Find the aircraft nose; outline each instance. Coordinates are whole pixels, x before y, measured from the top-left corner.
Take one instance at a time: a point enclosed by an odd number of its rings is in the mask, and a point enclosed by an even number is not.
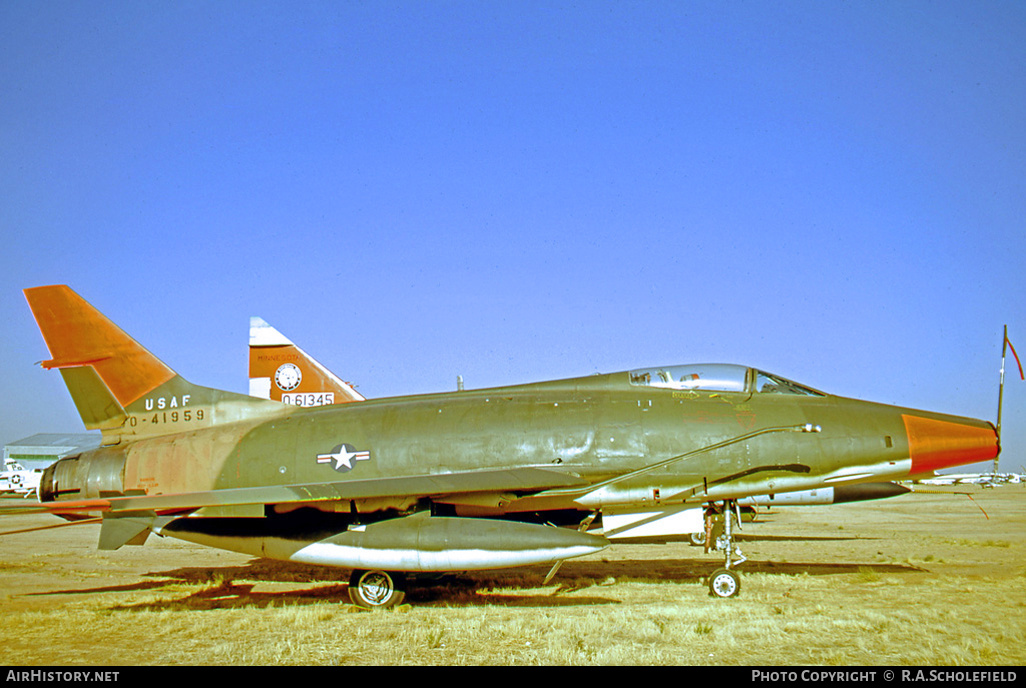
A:
[[[973,419],[942,416],[923,416],[903,414],[912,466],[911,474],[929,473],[944,468],[991,460],[995,458],[1000,451],[999,441],[995,427],[989,422]]]

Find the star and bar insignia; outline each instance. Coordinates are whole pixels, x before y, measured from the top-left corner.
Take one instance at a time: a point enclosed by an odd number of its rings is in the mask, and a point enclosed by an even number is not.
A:
[[[351,445],[344,443],[336,446],[328,453],[316,455],[318,464],[332,464],[333,469],[339,472],[348,472],[354,468],[355,462],[370,460],[370,450],[357,450]]]

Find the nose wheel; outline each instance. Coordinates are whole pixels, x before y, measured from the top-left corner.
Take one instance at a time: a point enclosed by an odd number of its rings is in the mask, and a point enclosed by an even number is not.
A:
[[[732,597],[738,594],[741,584],[739,575],[733,571],[723,568],[715,571],[709,578],[709,585],[710,595],[720,598],[727,598]]]

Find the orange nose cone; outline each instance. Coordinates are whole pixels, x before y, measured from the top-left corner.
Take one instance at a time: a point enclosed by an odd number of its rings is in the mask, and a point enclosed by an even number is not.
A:
[[[1000,453],[997,435],[993,426],[983,421],[958,422],[903,414],[912,465],[911,474],[927,473],[945,468],[994,459]]]

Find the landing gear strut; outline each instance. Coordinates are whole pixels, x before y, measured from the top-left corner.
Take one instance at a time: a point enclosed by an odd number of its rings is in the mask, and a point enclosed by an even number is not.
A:
[[[722,598],[728,598],[737,595],[740,589],[740,576],[731,568],[742,563],[747,559],[735,543],[733,537],[735,524],[740,525],[740,515],[737,511],[736,501],[729,500],[719,505],[710,505],[706,513],[706,552],[711,548],[724,551],[724,568],[717,569],[709,578],[710,595]]]

